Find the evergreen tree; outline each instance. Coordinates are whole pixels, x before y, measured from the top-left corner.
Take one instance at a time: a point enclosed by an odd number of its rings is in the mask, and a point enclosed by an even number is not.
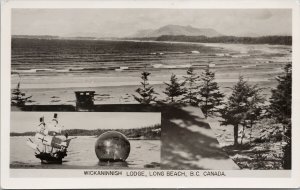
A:
[[[252,86],[247,83],[241,75],[236,85],[232,89],[233,91],[231,96],[229,97],[228,101],[223,109],[221,109],[221,116],[225,120],[221,121],[221,125],[233,125],[234,129],[234,145],[238,145],[238,129],[241,124],[243,128],[247,125],[247,121],[250,120],[253,122],[258,119],[261,114],[262,106],[264,99],[260,95],[261,89],[256,86]]]
[[[245,136],[245,127],[251,128],[250,129],[251,134],[253,125],[257,123],[257,121],[258,121],[263,118],[263,117],[262,113],[265,107],[264,105],[265,99],[266,98],[262,97],[260,93],[261,93],[262,89],[257,87],[257,85],[253,85],[255,86],[250,87],[250,91],[249,96],[247,99],[246,105],[244,105],[248,108],[244,114],[244,120],[242,124],[243,129],[242,130],[241,144],[242,144],[244,136]]]
[[[283,156],[282,165],[284,169],[291,169],[291,159],[292,155],[291,154],[292,146],[291,129],[291,122],[287,124],[286,129],[284,134],[285,136],[285,138],[284,138],[287,144],[283,147]]]
[[[136,91],[139,95],[139,96],[134,95],[132,96],[136,99],[135,100],[142,104],[150,104],[151,102],[155,102],[156,98],[155,94],[157,94],[154,90],[154,88],[153,87],[149,85],[148,78],[151,73],[144,71],[141,73],[141,77],[142,81],[141,83],[142,87],[137,88]]]
[[[287,143],[287,144],[283,149],[284,156],[283,157],[283,168],[286,169],[291,169],[291,145],[292,141],[291,136],[291,112],[292,90],[292,66],[289,62],[284,68],[285,74],[282,76],[278,76],[277,78],[278,84],[277,88],[272,90],[272,95],[270,101],[269,112],[271,117],[275,118],[277,122],[283,124],[284,128],[284,134],[285,138],[284,138]]]
[[[175,102],[175,98],[180,96],[184,94],[186,91],[185,87],[184,89],[185,82],[179,82],[178,79],[175,74],[172,73],[170,80],[170,84],[165,82],[165,83],[167,86],[164,92],[168,97],[167,96],[167,101],[174,102]]]
[[[224,94],[220,92],[218,84],[215,81],[215,73],[209,70],[208,66],[207,69],[202,73],[201,77],[202,85],[201,85],[199,90],[200,98],[200,102],[201,108],[206,118],[209,116],[214,114],[214,112],[218,111],[218,107],[220,107],[223,103]]]
[[[291,114],[292,88],[292,73],[291,64],[287,64],[284,69],[285,71],[285,75],[283,76],[279,76],[275,79],[277,80],[279,84],[278,84],[277,88],[272,90],[272,95],[270,100],[270,104],[269,111],[271,116],[275,118],[278,122],[287,125],[290,123],[291,118]]]
[[[187,71],[187,76],[184,76],[185,80],[185,84],[187,85],[186,92],[184,95],[184,96],[182,99],[183,102],[188,103],[195,106],[198,105],[199,99],[198,101],[197,95],[198,97],[198,91],[199,85],[195,82],[199,81],[200,76],[197,76],[195,72],[194,74],[194,69],[191,67],[189,67]]]
[[[25,102],[32,102],[32,100],[30,100],[32,96],[26,96],[26,94],[25,93],[21,91],[20,84],[20,82],[18,83],[16,88],[12,90],[11,101],[11,105],[19,106],[23,106],[27,103]]]

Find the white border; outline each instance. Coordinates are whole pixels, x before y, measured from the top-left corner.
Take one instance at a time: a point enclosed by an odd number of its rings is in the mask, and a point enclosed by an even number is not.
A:
[[[1,187],[4,188],[25,189],[29,188],[33,189],[48,188],[131,188],[156,188],[160,187],[169,188],[184,188],[207,187],[222,188],[229,187],[246,188],[258,187],[291,188],[300,187],[300,168],[299,145],[300,139],[296,137],[300,133],[299,126],[300,122],[296,112],[299,108],[300,104],[300,95],[296,85],[300,78],[299,58],[300,54],[299,48],[300,38],[299,36],[300,32],[299,27],[300,19],[300,0],[246,0],[242,1],[232,0],[217,0],[213,1],[205,0],[186,0],[182,1],[158,0],[153,1],[147,0],[125,0],[81,1],[74,1],[70,0],[64,1],[15,1],[2,1],[1,6],[1,89]],[[253,8],[289,8],[293,9],[293,95],[292,116],[293,132],[292,169],[291,178],[240,178],[236,177],[216,178],[178,178],[174,177],[170,178],[163,177],[159,178],[137,178],[133,177],[93,178],[11,178],[9,175],[9,151],[10,101],[10,39],[10,13],[12,8],[148,8],[191,9],[242,8],[246,9]]]

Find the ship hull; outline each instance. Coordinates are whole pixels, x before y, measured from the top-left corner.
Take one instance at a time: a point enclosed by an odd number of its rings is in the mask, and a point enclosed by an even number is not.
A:
[[[62,159],[60,160],[45,160],[41,159],[41,163],[44,164],[62,164]]]
[[[40,159],[42,164],[62,164],[62,159],[67,155],[66,152],[57,152],[54,157],[53,154],[47,153],[40,153],[35,155],[36,157]]]

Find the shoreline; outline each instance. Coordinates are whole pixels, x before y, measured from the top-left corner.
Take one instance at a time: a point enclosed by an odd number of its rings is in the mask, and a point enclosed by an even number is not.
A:
[[[202,43],[195,43],[202,46],[198,48],[193,46],[187,49],[176,45],[163,45],[150,47],[146,44],[141,51],[135,47],[127,46],[132,49],[117,48],[117,55],[108,51],[107,58],[97,54],[93,55],[88,53],[96,53],[84,46],[90,52],[82,54],[82,58],[73,57],[79,52],[73,52],[66,57],[72,59],[66,62],[58,62],[52,65],[47,65],[45,60],[33,60],[29,57],[28,68],[33,70],[38,69],[37,65],[43,67],[49,67],[41,72],[16,75],[17,74],[11,74],[11,91],[20,81],[20,90],[28,96],[32,96],[31,101],[28,105],[75,105],[75,98],[74,91],[95,91],[95,104],[120,104],[137,103],[132,95],[137,93],[135,91],[139,86],[141,81],[140,75],[144,67],[151,73],[149,80],[149,84],[153,86],[159,100],[164,100],[166,97],[163,92],[166,87],[164,82],[169,82],[171,74],[174,73],[182,83],[188,66],[193,66],[195,71],[198,75],[203,72],[204,68],[208,65],[215,74],[215,80],[219,85],[221,91],[225,94],[231,93],[227,88],[233,86],[241,75],[251,84],[257,84],[261,87],[265,88],[264,93],[269,97],[271,88],[276,87],[277,82],[275,78],[284,72],[282,68],[285,64],[291,61],[291,48],[285,45],[279,46],[250,44],[252,45],[240,44],[225,44],[206,43],[204,49]],[[80,68],[85,68],[96,69],[91,72],[85,70],[77,72],[50,72],[56,69],[67,69],[73,66]],[[121,69],[120,71],[113,70],[107,71],[97,70],[98,67],[117,67]],[[147,56],[138,56],[128,55],[134,50],[139,51],[136,53],[147,53]],[[185,51],[185,54],[169,55],[167,51]],[[22,64],[15,62],[19,64],[12,65],[12,70],[22,67]],[[154,41],[157,43],[186,43],[184,42],[160,42]],[[113,47],[109,42],[107,47]],[[213,46],[212,48],[205,47],[208,45]],[[55,54],[50,52],[49,55],[54,56]],[[106,52],[105,48],[100,50]],[[193,44],[191,41],[186,44]],[[26,58],[26,55],[20,54]],[[213,56],[206,56],[210,54]]]
[[[149,40],[141,38],[132,39],[120,38],[108,38],[98,39],[100,38],[90,39],[86,38],[82,39],[74,38],[67,38],[61,37],[49,39],[45,38],[41,38],[35,37],[37,38],[31,37],[32,38],[24,37],[12,37],[12,39],[28,39],[51,40],[61,40],[80,41],[100,41],[125,42],[140,42],[159,43],[169,43],[174,44],[172,43],[185,44],[191,44],[195,45],[202,44],[230,44],[254,45],[261,45],[280,46],[291,46],[293,45],[281,44],[259,43],[233,43],[227,42],[229,43],[223,42],[198,42],[186,41],[182,41],[160,40]],[[243,36],[245,37],[236,36],[234,37],[243,38],[254,38],[269,37],[267,36],[249,37]],[[282,36],[288,37],[291,35],[284,35]],[[153,38],[158,38],[159,36],[157,37],[150,37]],[[228,36],[224,36],[222,37],[226,37]],[[277,36],[279,35],[274,35]]]
[[[82,87],[48,88],[42,88],[26,89],[22,89],[22,83],[21,85],[21,91],[25,93],[27,97],[28,96],[32,96],[32,102],[25,103],[28,105],[75,105],[76,103],[75,91],[95,91],[94,104],[138,104],[138,102],[134,99],[133,95],[137,95],[135,91],[140,85],[115,86],[95,87]],[[263,80],[259,82],[253,81],[248,82],[251,84],[257,84],[264,89],[264,93],[267,97],[271,95],[271,89],[276,87],[276,80]],[[158,93],[157,100],[163,100],[167,97],[163,92],[167,86],[164,84],[153,84],[154,90]],[[225,95],[229,95],[232,91],[227,87],[232,87],[235,83],[235,81],[231,81],[229,82],[219,83],[220,89]]]
[[[100,84],[102,85],[96,84],[90,84],[82,83],[80,84],[76,83],[72,85],[71,85],[64,83],[61,84],[57,86],[54,86],[58,84],[52,84],[52,86],[48,84],[22,84],[21,82],[21,89],[24,90],[34,90],[38,89],[39,90],[64,89],[68,88],[79,89],[102,88],[112,88],[131,87],[135,87],[140,85],[140,81],[136,81],[128,82],[123,82],[125,84],[120,84],[121,82],[116,82],[113,84]],[[216,78],[215,81],[219,83],[234,83],[238,81],[238,78]],[[276,79],[266,78],[247,78],[245,77],[248,82],[269,82]],[[149,81],[149,84],[153,86],[158,85],[164,85],[164,82],[169,82],[167,81]],[[11,90],[15,89],[15,86],[18,84],[12,83],[11,88]],[[273,74],[277,74],[275,72],[269,73]],[[182,82],[184,80],[178,80]],[[48,87],[43,87],[46,86]]]

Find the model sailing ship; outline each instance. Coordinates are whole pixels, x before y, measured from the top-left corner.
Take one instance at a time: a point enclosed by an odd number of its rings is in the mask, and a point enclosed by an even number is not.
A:
[[[67,156],[67,149],[72,139],[76,138],[77,137],[72,138],[68,138],[68,134],[63,135],[61,134],[63,126],[59,125],[57,117],[57,114],[55,113],[53,118],[50,122],[46,123],[45,124],[44,117],[40,117],[40,124],[38,125],[34,139],[28,138],[27,143],[31,148],[35,150],[35,156],[40,159],[42,163],[48,163],[46,164],[53,163],[60,164],[62,163],[62,159]]]

